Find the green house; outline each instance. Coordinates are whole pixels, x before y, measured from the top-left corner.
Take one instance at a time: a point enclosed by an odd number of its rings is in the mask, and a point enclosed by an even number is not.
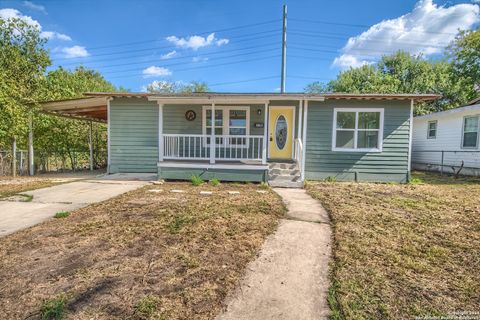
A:
[[[305,179],[314,180],[333,179],[338,180],[392,182],[406,182],[409,176],[410,166],[413,106],[416,101],[436,100],[437,95],[415,94],[343,94],[339,93],[317,94],[290,93],[284,94],[258,93],[203,93],[181,94],[119,93],[87,93],[87,98],[48,103],[43,106],[46,111],[89,118],[102,119],[108,123],[108,173],[157,173],[159,179],[189,179],[194,175],[200,176],[205,180],[216,178],[223,181],[264,181],[276,186],[302,186]]]

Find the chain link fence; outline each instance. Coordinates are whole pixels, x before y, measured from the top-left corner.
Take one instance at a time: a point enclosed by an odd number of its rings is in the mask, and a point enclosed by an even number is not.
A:
[[[61,172],[72,172],[90,169],[90,152],[86,150],[55,151],[35,150],[34,155],[34,165],[36,173]],[[5,176],[12,175],[12,151],[0,151],[0,176]],[[28,152],[23,150],[16,151],[16,161],[17,175],[28,175]],[[94,169],[106,168],[107,164],[107,150],[94,150],[93,157],[93,165]]]
[[[434,171],[442,173],[461,175],[480,176],[480,151],[472,150],[412,150],[412,169],[427,171]]]

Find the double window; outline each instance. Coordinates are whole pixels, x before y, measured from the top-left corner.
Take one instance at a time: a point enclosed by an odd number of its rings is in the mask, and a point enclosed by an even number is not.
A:
[[[250,122],[249,107],[217,106],[215,106],[215,120],[212,126],[212,113],[211,106],[203,106],[203,134],[210,136],[213,129],[216,136],[216,146],[229,145],[247,146],[247,139],[242,136],[248,136],[250,131],[249,124]],[[206,145],[210,145],[210,137],[206,137]],[[228,138],[224,137],[228,134]]]
[[[428,123],[427,138],[430,139],[436,139],[437,129],[437,122],[436,120],[434,121],[429,121]]]
[[[463,124],[462,145],[463,148],[478,148],[479,133],[480,123],[479,125],[480,116],[468,116],[464,118]]]
[[[334,113],[332,144],[332,151],[339,151],[368,152],[382,152],[383,130],[384,112],[383,108],[366,108],[362,109],[352,108],[335,108]]]

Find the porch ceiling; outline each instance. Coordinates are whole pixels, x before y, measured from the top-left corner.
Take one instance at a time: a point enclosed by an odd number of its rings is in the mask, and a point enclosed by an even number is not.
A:
[[[85,97],[87,98],[82,98],[47,102],[41,103],[42,110],[46,113],[58,116],[63,116],[76,119],[97,121],[98,122],[107,122],[107,101],[108,97]]]

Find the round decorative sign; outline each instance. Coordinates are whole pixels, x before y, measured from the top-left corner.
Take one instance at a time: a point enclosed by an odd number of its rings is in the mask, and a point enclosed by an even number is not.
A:
[[[195,111],[191,110],[187,110],[189,111],[186,111],[185,116],[186,120],[191,121],[195,120],[196,119],[196,115]]]

